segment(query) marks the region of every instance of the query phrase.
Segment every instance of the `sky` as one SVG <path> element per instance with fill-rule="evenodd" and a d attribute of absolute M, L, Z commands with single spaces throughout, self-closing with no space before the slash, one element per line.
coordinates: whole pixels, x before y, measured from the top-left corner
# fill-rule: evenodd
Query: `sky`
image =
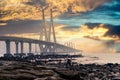
<path fill-rule="evenodd" d="M 41 25 L 41 8 L 45 8 L 45 13 L 47 26 L 49 27 L 50 17 L 49 19 L 50 14 L 49 9 L 52 8 L 53 10 L 55 31 L 57 39 L 57 42 L 63 44 L 67 42 L 73 42 L 76 46 L 76 48 L 82 50 L 87 53 L 93 53 L 110 52 L 114 52 L 119 51 L 120 47 L 119 43 L 120 35 L 120 7 L 119 9 L 120 4 L 120 0 L 0 0 L 0 7 L 1 5 L 0 12 L 1 10 L 0 17 L 0 36 L 8 36 L 27 37 L 37 39 L 39 38 L 40 29 Z"/>

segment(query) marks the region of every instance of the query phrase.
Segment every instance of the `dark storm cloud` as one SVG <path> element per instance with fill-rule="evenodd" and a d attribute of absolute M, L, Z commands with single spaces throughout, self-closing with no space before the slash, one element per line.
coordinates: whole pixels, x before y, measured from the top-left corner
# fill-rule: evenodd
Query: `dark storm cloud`
<path fill-rule="evenodd" d="M 109 29 L 105 35 L 103 36 L 109 36 L 113 37 L 114 36 L 118 36 L 120 39 L 120 25 L 118 26 L 111 25 L 105 24 L 105 26 L 104 27 L 108 29 Z M 98 25 L 102 24 L 100 23 L 87 23 L 84 25 L 86 25 L 91 29 L 92 29 L 96 27 L 98 27 Z"/>
<path fill-rule="evenodd" d="M 114 36 L 114 35 L 119 37 L 120 39 L 120 26 L 112 26 L 108 27 L 109 29 L 109 31 L 104 35 Z"/>

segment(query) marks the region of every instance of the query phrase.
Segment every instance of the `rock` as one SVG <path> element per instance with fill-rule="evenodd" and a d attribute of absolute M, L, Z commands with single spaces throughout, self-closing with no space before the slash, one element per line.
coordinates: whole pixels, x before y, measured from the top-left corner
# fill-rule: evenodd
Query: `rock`
<path fill-rule="evenodd" d="M 103 65 L 90 64 L 84 65 L 82 64 L 74 66 L 73 70 L 71 67 L 71 69 L 65 68 L 60 68 L 45 66 L 37 66 L 29 63 L 23 62 L 4 62 L 6 63 L 2 63 L 2 65 L 0 67 L 0 80 L 120 80 L 120 64 L 111 64 L 111 63 Z"/>
<path fill-rule="evenodd" d="M 54 71 L 58 73 L 56 74 L 59 74 L 61 78 L 63 78 L 69 80 L 80 80 L 80 77 L 77 71 L 70 70 L 64 69 L 60 70 L 62 69 L 58 69 Z"/>

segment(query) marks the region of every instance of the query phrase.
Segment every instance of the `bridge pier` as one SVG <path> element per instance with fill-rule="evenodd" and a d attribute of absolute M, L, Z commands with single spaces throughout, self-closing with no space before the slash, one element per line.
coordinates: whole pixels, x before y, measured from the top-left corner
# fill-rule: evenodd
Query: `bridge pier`
<path fill-rule="evenodd" d="M 54 47 L 55 49 L 54 45 L 51 45 L 50 48 L 50 52 L 54 54 L 55 50 Z"/>
<path fill-rule="evenodd" d="M 29 53 L 31 53 L 32 45 L 33 44 L 29 43 Z"/>
<path fill-rule="evenodd" d="M 18 46 L 19 42 L 15 42 L 16 48 L 16 54 L 18 54 Z"/>
<path fill-rule="evenodd" d="M 42 44 L 41 46 L 40 44 L 41 54 L 41 55 L 45 55 L 44 54 L 46 51 L 46 45 Z"/>
<path fill-rule="evenodd" d="M 29 44 L 29 53 L 27 53 L 27 55 L 33 57 L 35 55 L 31 52 L 32 48 L 32 43 L 31 42 L 27 43 Z"/>
<path fill-rule="evenodd" d="M 16 57 L 20 57 L 20 54 L 18 52 L 19 46 L 19 42 L 17 41 L 15 41 L 16 51 L 17 52 L 13 55 Z"/>
<path fill-rule="evenodd" d="M 39 44 L 40 54 L 43 50 L 42 51 L 43 48 L 41 44 Z"/>
<path fill-rule="evenodd" d="M 10 41 L 8 40 L 5 41 L 6 45 L 6 54 L 10 54 Z"/>
<path fill-rule="evenodd" d="M 10 40 L 7 40 L 5 41 L 6 45 L 6 54 L 5 52 L 4 57 L 12 57 L 12 54 L 10 52 Z"/>
<path fill-rule="evenodd" d="M 21 46 L 21 53 L 23 53 L 23 42 L 20 42 Z"/>
<path fill-rule="evenodd" d="M 24 46 L 24 42 L 22 41 L 20 42 L 21 46 L 21 50 L 20 57 L 23 58 L 26 54 L 25 55 L 23 48 Z"/>

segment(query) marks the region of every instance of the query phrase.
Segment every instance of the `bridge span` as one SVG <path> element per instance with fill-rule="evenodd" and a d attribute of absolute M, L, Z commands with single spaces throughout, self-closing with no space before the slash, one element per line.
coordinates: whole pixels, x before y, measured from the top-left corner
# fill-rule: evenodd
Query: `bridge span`
<path fill-rule="evenodd" d="M 20 55 L 24 54 L 24 43 L 27 43 L 28 45 L 29 50 L 28 52 L 30 55 L 32 48 L 32 44 L 34 44 L 39 45 L 40 53 L 42 54 L 46 54 L 61 53 L 71 53 L 80 52 L 80 50 L 74 49 L 74 48 L 59 44 L 56 42 L 56 38 L 53 19 L 53 14 L 52 14 L 53 12 L 51 8 L 50 11 L 50 24 L 47 28 L 46 24 L 45 15 L 45 10 L 46 9 L 42 8 L 42 23 L 39 25 L 41 25 L 40 30 L 40 38 L 39 40 L 26 38 L 15 37 L 5 36 L 0 36 L 0 41 L 4 41 L 6 45 L 6 54 L 5 52 L 4 56 L 11 56 L 11 42 L 14 42 L 15 44 L 15 49 L 16 47 L 15 51 L 16 49 L 15 55 Z M 18 52 L 19 50 L 20 48 L 20 53 Z M 53 43 L 52 41 L 53 39 Z"/>
<path fill-rule="evenodd" d="M 28 53 L 33 53 L 31 52 L 32 48 L 32 44 L 40 45 L 39 46 L 41 55 L 42 54 L 49 54 L 53 53 L 51 54 L 56 53 L 54 54 L 61 53 L 72 53 L 79 52 L 81 51 L 67 46 L 56 43 L 50 42 L 40 40 L 25 38 L 16 37 L 4 36 L 0 36 L 0 41 L 4 41 L 6 45 L 6 54 L 5 52 L 4 56 L 10 56 L 12 54 L 11 51 L 11 42 L 14 42 L 15 43 L 15 47 L 17 49 L 15 49 L 16 51 L 15 55 L 19 55 L 22 54 L 20 55 L 24 54 L 24 48 L 23 50 L 24 46 L 24 43 L 28 43 L 29 50 Z M 19 54 L 18 49 L 20 49 L 20 53 Z"/>

